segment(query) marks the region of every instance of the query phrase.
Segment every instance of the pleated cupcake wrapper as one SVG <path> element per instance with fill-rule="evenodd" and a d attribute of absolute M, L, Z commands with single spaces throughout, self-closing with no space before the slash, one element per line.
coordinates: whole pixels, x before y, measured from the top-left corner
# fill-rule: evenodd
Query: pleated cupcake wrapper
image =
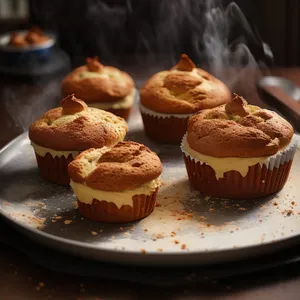
<path fill-rule="evenodd" d="M 168 144 L 175 144 L 179 145 L 187 129 L 187 125 L 188 121 L 190 115 L 185 115 L 185 118 L 180 117 L 180 118 L 175 115 L 166 115 L 162 118 L 161 114 L 154 115 L 157 113 L 151 114 L 153 113 L 149 114 L 142 109 L 141 108 L 141 112 L 144 125 L 145 132 L 147 136 L 156 141 L 161 143 Z"/>
<path fill-rule="evenodd" d="M 44 157 L 39 155 L 36 152 L 36 157 L 39 170 L 41 176 L 45 179 L 54 183 L 62 185 L 69 185 L 70 179 L 68 173 L 68 164 L 74 159 L 71 153 L 67 158 L 65 156 L 57 157 L 58 156 L 53 157 L 51 154 L 47 153 Z"/>
<path fill-rule="evenodd" d="M 298 146 L 298 138 L 295 136 L 288 147 L 271 157 L 263 164 L 258 164 L 249 167 L 248 174 L 244 177 L 237 171 L 232 170 L 224 174 L 224 178 L 216 179 L 215 171 L 208 165 L 191 156 L 185 149 L 184 146 L 185 134 L 181 147 L 183 154 L 189 179 L 193 187 L 206 195 L 220 198 L 237 199 L 251 199 L 269 195 L 277 192 L 283 188 L 288 178 L 294 156 Z"/>
<path fill-rule="evenodd" d="M 186 119 L 193 115 L 194 115 L 194 113 L 190 114 L 176 114 L 162 113 L 156 112 L 150 109 L 149 109 L 140 103 L 139 105 L 140 109 L 140 111 L 144 114 L 152 116 L 157 118 L 166 119 L 174 117 L 172 118 L 182 119 Z"/>
<path fill-rule="evenodd" d="M 95 221 L 101 222 L 116 223 L 123 223 L 135 221 L 143 218 L 149 215 L 153 210 L 155 206 L 158 191 L 158 187 L 151 195 L 137 195 L 133 196 L 133 206 L 124 205 L 119 209 L 114 203 L 103 200 L 93 199 L 92 204 L 86 204 L 77 199 L 79 210 L 85 217 Z"/>

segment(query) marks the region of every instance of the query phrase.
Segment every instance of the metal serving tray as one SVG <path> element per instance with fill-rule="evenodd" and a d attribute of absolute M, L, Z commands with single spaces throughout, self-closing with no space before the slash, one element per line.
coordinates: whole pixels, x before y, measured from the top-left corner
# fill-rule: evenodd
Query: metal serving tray
<path fill-rule="evenodd" d="M 0 214 L 17 229 L 34 240 L 59 250 L 79 256 L 103 261 L 127 264 L 173 266 L 217 263 L 234 261 L 273 252 L 300 242 L 300 205 L 299 201 L 300 163 L 300 149 L 296 153 L 290 177 L 284 189 L 279 193 L 270 197 L 251 201 L 234 201 L 204 197 L 190 187 L 180 149 L 176 146 L 159 145 L 146 138 L 143 131 L 142 120 L 136 106 L 129 122 L 128 139 L 144 143 L 160 156 L 164 169 L 162 177 L 163 183 L 158 195 L 158 205 L 150 216 L 140 221 L 128 224 L 107 224 L 94 222 L 83 218 L 77 210 L 75 198 L 70 188 L 58 186 L 47 182 L 39 177 L 34 154 L 26 133 L 22 134 L 1 150 L 0 155 Z"/>

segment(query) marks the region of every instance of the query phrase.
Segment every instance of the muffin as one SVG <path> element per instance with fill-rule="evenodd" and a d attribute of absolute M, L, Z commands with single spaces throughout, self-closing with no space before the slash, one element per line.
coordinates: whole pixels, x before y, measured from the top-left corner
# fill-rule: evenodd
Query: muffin
<path fill-rule="evenodd" d="M 189 179 L 193 187 L 206 195 L 230 199 L 251 199 L 269 195 L 280 191 L 286 183 L 297 146 L 297 139 L 294 133 L 292 126 L 275 112 L 250 105 L 240 96 L 234 95 L 232 101 L 219 107 L 204 111 L 190 118 L 187 133 L 183 139 L 181 147 L 183 152 Z"/>
<path fill-rule="evenodd" d="M 183 54 L 179 62 L 171 70 L 158 72 L 149 79 L 142 88 L 140 92 L 140 108 L 143 120 L 146 135 L 158 142 L 174 144 L 180 144 L 181 140 L 187 129 L 188 118 L 192 115 L 201 110 L 215 107 L 228 102 L 231 98 L 231 94 L 226 85 L 202 69 L 197 68 L 187 55 Z"/>
<path fill-rule="evenodd" d="M 81 213 L 86 217 L 93 220 L 101 222 L 131 222 L 145 217 L 153 211 L 156 201 L 157 192 L 160 185 L 160 175 L 162 171 L 162 166 L 160 160 L 157 155 L 145 146 L 134 142 L 126 141 L 128 142 L 121 142 L 112 147 L 106 147 L 99 149 L 90 149 L 83 152 L 79 155 L 70 163 L 68 168 L 71 180 L 70 184 L 78 200 L 78 206 Z"/>
<path fill-rule="evenodd" d="M 88 107 L 82 100 L 78 99 L 73 95 L 69 95 L 61 101 L 61 107 L 55 108 L 47 112 L 38 120 L 33 123 L 29 129 L 29 137 L 35 152 L 38 165 L 41 176 L 47 180 L 58 184 L 69 185 L 69 179 L 67 165 L 81 152 L 90 148 L 101 148 L 105 146 L 112 146 L 123 140 L 128 130 L 125 120 L 110 113 L 99 109 Z"/>
<path fill-rule="evenodd" d="M 97 58 L 87 58 L 86 65 L 78 67 L 65 77 L 61 86 L 63 97 L 73 93 L 78 97 L 86 102 L 88 106 L 106 110 L 126 119 L 128 118 L 135 99 L 136 90 L 133 79 L 127 73 L 123 72 L 116 68 L 109 66 L 105 66 L 100 63 Z"/>

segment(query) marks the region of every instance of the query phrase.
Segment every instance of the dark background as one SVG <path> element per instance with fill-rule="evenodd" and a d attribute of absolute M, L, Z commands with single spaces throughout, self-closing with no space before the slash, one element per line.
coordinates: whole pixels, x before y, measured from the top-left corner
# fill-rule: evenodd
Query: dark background
<path fill-rule="evenodd" d="M 170 64 L 177 60 L 180 53 L 187 52 L 199 65 L 208 60 L 203 50 L 203 33 L 206 27 L 205 15 L 207 4 L 214 1 L 198 0 L 78 0 L 74 1 L 66 0 L 30 0 L 30 14 L 29 23 L 35 23 L 46 29 L 51 29 L 58 34 L 61 47 L 67 51 L 75 65 L 80 64 L 85 56 L 97 55 L 105 62 L 141 62 L 137 60 L 158 60 L 162 63 Z M 263 62 L 269 65 L 273 63 L 260 41 L 259 36 L 270 46 L 274 55 L 274 64 L 281 66 L 299 65 L 300 61 L 299 57 L 299 0 L 236 0 L 237 3 L 249 21 L 254 33 L 250 33 L 245 25 L 231 17 L 224 23 L 231 27 L 228 35 L 229 45 L 234 41 L 242 39 L 249 48 L 259 63 Z M 215 1 L 225 8 L 230 1 L 225 0 L 221 1 Z M 221 22 L 219 29 L 225 29 Z"/>

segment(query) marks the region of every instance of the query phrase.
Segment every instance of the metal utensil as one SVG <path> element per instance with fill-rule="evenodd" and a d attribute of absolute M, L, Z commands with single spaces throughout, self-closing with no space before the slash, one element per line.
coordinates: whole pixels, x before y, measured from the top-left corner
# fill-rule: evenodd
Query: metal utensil
<path fill-rule="evenodd" d="M 261 99 L 273 108 L 274 108 L 293 124 L 296 131 L 300 132 L 300 88 L 292 81 L 286 78 L 273 76 L 267 76 L 261 78 L 258 82 L 258 89 L 261 95 Z"/>

